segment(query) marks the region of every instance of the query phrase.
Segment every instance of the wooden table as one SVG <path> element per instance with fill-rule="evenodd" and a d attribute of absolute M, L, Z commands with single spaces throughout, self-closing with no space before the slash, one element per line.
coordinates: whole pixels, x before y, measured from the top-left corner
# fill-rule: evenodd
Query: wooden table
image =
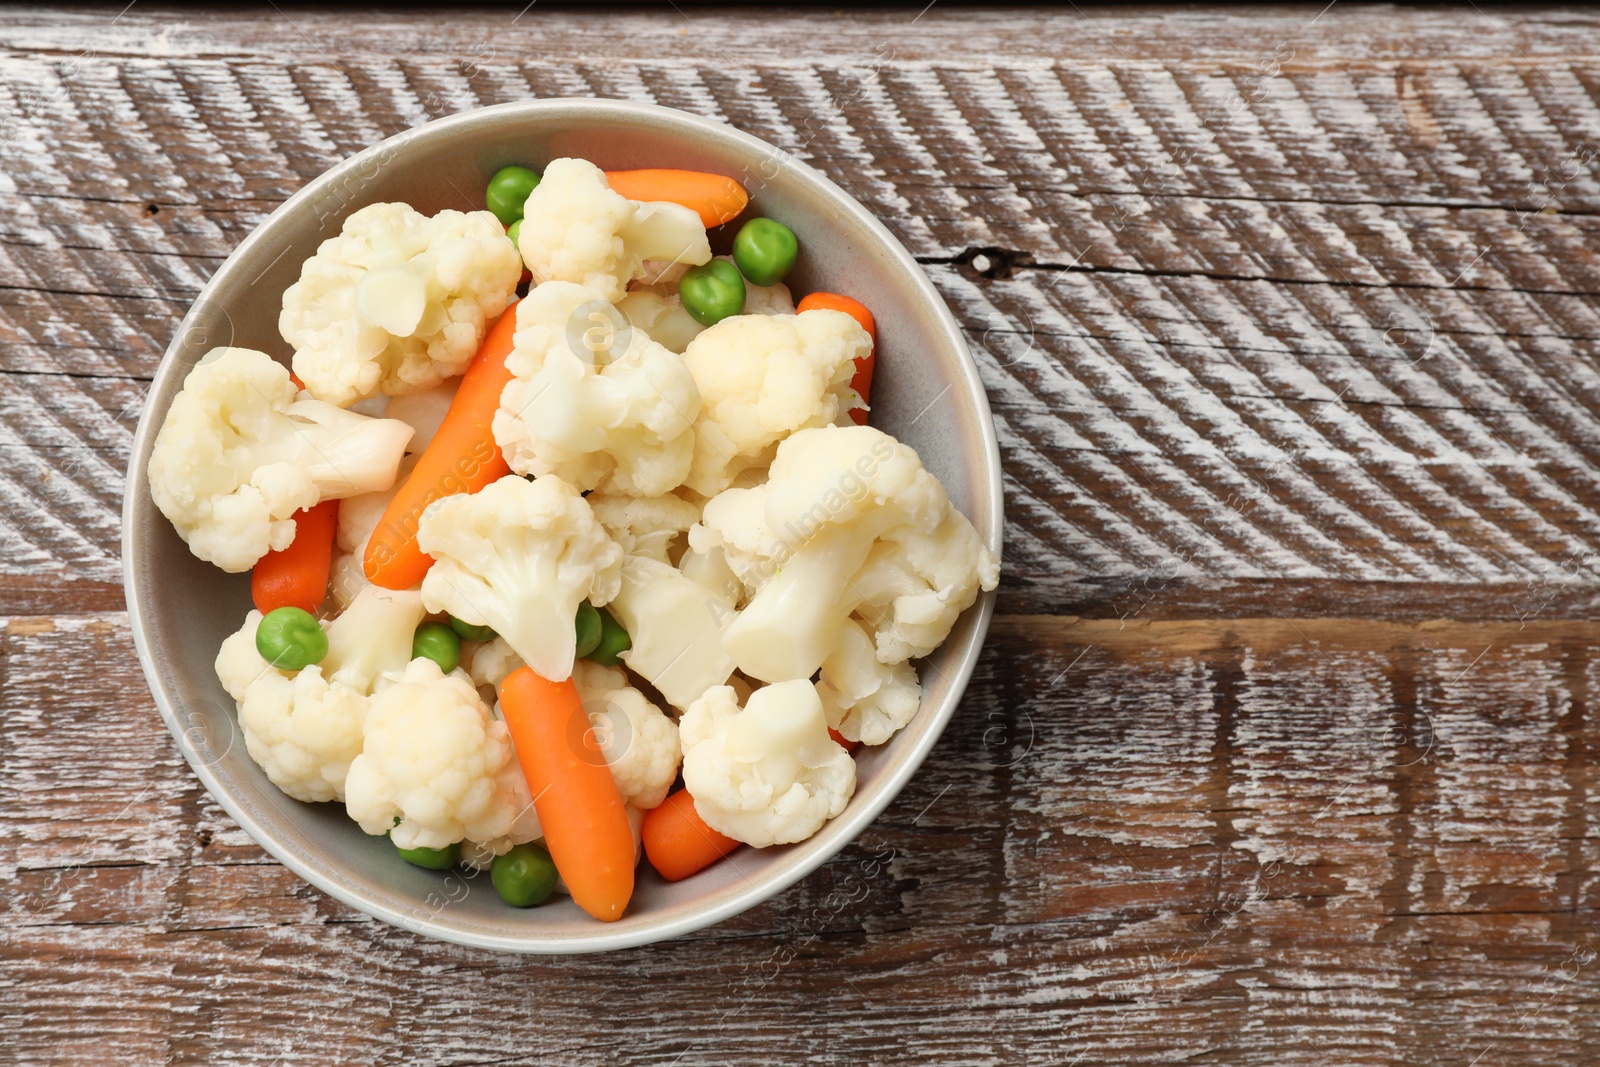
<path fill-rule="evenodd" d="M 115 6 L 0 11 L 0 704 L 0 1060 L 21 1063 L 875 1063 L 1527 1064 L 1590 1061 L 1600 1039 L 1599 762 L 1600 625 L 1588 619 L 1600 588 L 1600 261 L 1600 19 L 1578 9 L 1209 8 L 736 12 L 693 6 L 600 14 L 530 9 L 384 15 L 268 7 L 233 14 Z M 805 157 L 861 197 L 919 257 L 967 330 L 1000 425 L 1008 501 L 1004 586 L 987 656 L 954 722 L 919 776 L 854 848 L 775 901 L 680 942 L 598 957 L 520 960 L 430 942 L 353 914 L 268 860 L 200 789 L 158 720 L 133 656 L 117 576 L 121 478 L 144 390 L 179 317 L 217 263 L 273 207 L 328 165 L 398 129 L 479 104 L 558 94 L 650 99 L 729 121 Z"/>

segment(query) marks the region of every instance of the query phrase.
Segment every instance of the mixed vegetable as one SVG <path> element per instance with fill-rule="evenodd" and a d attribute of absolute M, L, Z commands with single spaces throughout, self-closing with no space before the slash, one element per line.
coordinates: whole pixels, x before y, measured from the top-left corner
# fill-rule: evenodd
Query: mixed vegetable
<path fill-rule="evenodd" d="M 216 348 L 188 376 L 157 437 L 150 465 L 152 497 L 196 555 L 230 572 L 250 571 L 254 608 L 218 651 L 217 676 L 235 701 L 249 754 L 283 793 L 306 802 L 335 802 L 417 868 L 485 870 L 507 904 L 533 907 L 560 891 L 601 921 L 624 915 L 642 856 L 666 880 L 686 879 L 742 845 L 760 848 L 805 840 L 844 809 L 856 788 L 855 747 L 883 744 L 915 717 L 922 697 L 914 661 L 936 649 L 981 589 L 995 588 L 999 565 L 912 449 L 866 423 L 877 332 L 871 312 L 848 296 L 816 291 L 795 304 L 786 281 L 803 248 L 794 231 L 774 218 L 750 217 L 731 234 L 731 256 L 713 256 L 709 230 L 733 224 L 748 208 L 746 190 L 724 176 L 672 170 L 609 172 L 571 158 L 501 169 L 487 182 L 485 210 L 424 215 L 399 202 L 365 206 L 319 248 L 284 295 L 280 326 L 294 373 L 259 350 Z"/>

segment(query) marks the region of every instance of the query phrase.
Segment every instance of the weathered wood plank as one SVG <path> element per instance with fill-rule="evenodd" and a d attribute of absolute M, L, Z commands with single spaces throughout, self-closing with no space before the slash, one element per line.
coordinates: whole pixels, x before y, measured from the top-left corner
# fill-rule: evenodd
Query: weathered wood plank
<path fill-rule="evenodd" d="M 562 961 L 517 961 L 428 942 L 360 918 L 263 859 L 199 792 L 141 689 L 121 615 L 83 620 L 7 619 L 0 735 L 0 874 L 12 888 L 0 902 L 0 977 L 19 1063 L 71 1055 L 84 1020 L 172 1063 L 329 1061 L 462 1063 L 527 1057 L 525 1026 L 537 1028 L 542 1048 L 623 1063 L 686 1062 L 919 1056 L 986 1062 L 1202 1058 L 1231 1063 L 1447 1063 L 1496 1047 L 1559 1060 L 1591 1040 L 1600 989 L 1587 977 L 1599 933 L 1593 889 L 1596 725 L 1587 708 L 1600 626 L 1577 622 L 1389 624 L 1314 619 L 1160 622 L 1003 618 L 963 709 L 918 778 L 858 844 L 794 890 L 730 923 L 644 952 Z M 668 971 L 675 991 L 667 1000 L 616 991 Z M 813 1025 L 793 1026 L 796 990 L 805 989 Z"/>
<path fill-rule="evenodd" d="M 0 144 L 7 221 L 0 224 L 0 371 L 30 372 L 10 393 L 53 396 L 70 413 L 105 405 L 90 378 L 148 379 L 182 307 L 243 233 L 308 177 L 387 132 L 454 109 L 542 92 L 601 91 L 666 102 L 734 120 L 822 167 L 879 211 L 921 257 L 969 331 L 998 413 L 1011 494 L 1006 610 L 1089 610 L 1106 582 L 1373 581 L 1528 589 L 1563 574 L 1592 586 L 1596 427 L 1594 214 L 1600 201 L 1585 130 L 1599 128 L 1589 61 L 1567 52 L 1522 68 L 1482 56 L 1337 69 L 1277 45 L 1256 68 L 1189 53 L 1044 66 L 1008 51 L 984 68 L 892 54 L 780 64 L 746 48 L 715 64 L 689 50 L 633 64 L 553 62 L 539 51 L 433 54 L 330 43 L 328 54 L 263 64 L 243 37 L 234 51 L 134 58 L 149 28 L 120 22 L 106 30 L 119 47 L 69 59 L 44 48 L 40 23 L 18 18 L 1 27 L 14 51 L 0 58 L 0 103 L 14 109 L 13 136 Z M 83 439 L 73 419 L 42 420 L 19 399 L 0 412 L 13 441 L 49 474 L 15 469 L 6 485 L 4 587 L 19 591 L 9 611 L 102 610 L 115 577 L 117 474 L 126 454 L 128 418 Z M 979 32 L 1022 34 L 1031 16 L 1008 14 Z M 184 32 L 244 32 L 238 22 L 203 20 Z M 1055 18 L 1051 32 L 1089 33 L 1080 20 Z M 257 42 L 298 36 L 281 18 Z M 373 32 L 404 36 L 405 17 Z M 1561 39 L 1589 40 L 1586 22 Z"/>
<path fill-rule="evenodd" d="M 1582 52 L 1581 38 L 1600 29 L 1593 14 L 1578 10 L 1498 4 L 1474 5 L 1473 14 L 1394 8 L 1372 10 L 1316 3 L 1254 5 L 1242 15 L 1223 9 L 1078 5 L 1064 13 L 1049 6 L 910 4 L 823 11 L 760 11 L 724 4 L 686 4 L 671 12 L 621 8 L 597 14 L 592 5 L 456 8 L 447 20 L 425 10 L 376 13 L 356 24 L 336 12 L 303 9 L 275 14 L 269 7 L 207 12 L 142 4 L 129 11 L 115 3 L 81 5 L 66 13 L 39 5 L 8 17 L 4 43 L 17 50 L 80 56 L 88 45 L 99 55 L 160 58 L 173 54 L 240 55 L 271 62 L 337 59 L 367 53 L 422 58 L 444 54 L 479 60 L 513 50 L 533 56 L 633 63 L 666 55 L 701 61 L 802 65 L 857 60 L 886 48 L 903 61 L 954 61 L 986 67 L 1009 61 L 1073 59 L 1101 63 L 1179 58 L 1220 63 L 1248 62 L 1262 49 L 1286 40 L 1302 45 L 1309 60 L 1357 67 L 1381 62 L 1487 59 L 1517 67 Z"/>

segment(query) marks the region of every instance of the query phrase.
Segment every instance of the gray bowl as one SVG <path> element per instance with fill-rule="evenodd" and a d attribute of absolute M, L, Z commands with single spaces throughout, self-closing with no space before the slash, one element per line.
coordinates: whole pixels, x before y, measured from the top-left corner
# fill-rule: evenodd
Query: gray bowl
<path fill-rule="evenodd" d="M 981 649 L 993 607 L 993 594 L 982 596 L 923 669 L 923 707 L 914 721 L 887 745 L 858 753 L 859 787 L 847 810 L 802 845 L 742 850 L 686 881 L 669 884 L 644 867 L 628 914 L 613 925 L 592 920 L 565 899 L 527 911 L 504 906 L 486 877 L 423 871 L 399 861 L 386 840 L 365 835 L 337 804 L 306 805 L 283 796 L 247 756 L 231 702 L 213 673 L 214 654 L 250 607 L 248 575 L 228 575 L 194 558 L 150 500 L 146 469 L 154 436 L 189 369 L 213 346 L 242 345 L 289 358 L 276 327 L 281 292 L 298 277 L 301 262 L 355 210 L 371 202 L 403 200 L 423 211 L 479 208 L 486 179 L 503 165 L 580 155 L 610 170 L 665 165 L 740 176 L 752 193 L 752 211 L 781 219 L 796 231 L 805 250 L 789 281 L 798 294 L 820 289 L 851 293 L 873 309 L 880 333 L 872 422 L 914 446 L 996 555 L 1000 551 L 1002 496 L 997 442 L 986 396 L 957 323 L 916 262 L 871 214 L 826 178 L 776 148 L 728 126 L 662 107 L 603 100 L 549 100 L 507 104 L 456 115 L 394 136 L 331 169 L 281 205 L 219 268 L 182 322 L 153 383 L 134 442 L 124 506 L 123 568 L 131 625 L 140 661 L 162 716 L 204 786 L 255 841 L 308 882 L 364 913 L 413 931 L 470 946 L 517 952 L 558 953 L 617 949 L 668 939 L 728 918 L 780 892 L 832 857 L 877 817 L 922 763 L 955 710 Z"/>

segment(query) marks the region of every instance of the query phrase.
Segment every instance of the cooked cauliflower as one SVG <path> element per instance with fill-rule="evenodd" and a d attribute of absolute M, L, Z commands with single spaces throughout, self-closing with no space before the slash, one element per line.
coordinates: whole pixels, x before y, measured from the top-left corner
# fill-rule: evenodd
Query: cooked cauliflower
<path fill-rule="evenodd" d="M 745 594 L 753 594 L 773 575 L 792 551 L 792 543 L 767 526 L 767 491 L 763 485 L 752 488 L 730 488 L 709 500 L 702 511 L 701 521 L 689 530 L 688 537 L 691 554 L 717 557 L 741 585 Z M 722 575 L 712 562 L 707 566 L 719 579 Z"/>
<path fill-rule="evenodd" d="M 460 378 L 451 378 L 432 388 L 419 392 L 389 397 L 384 407 L 383 417 L 404 421 L 416 431 L 408 445 L 408 452 L 416 454 L 425 450 L 442 424 L 453 402 L 460 383 Z"/>
<path fill-rule="evenodd" d="M 621 656 L 628 668 L 651 683 L 672 706 L 685 709 L 711 687 L 724 684 L 734 669 L 734 661 L 724 646 L 723 632 L 735 616 L 734 605 L 658 558 L 629 555 L 621 567 L 621 586 L 608 608 L 630 637 L 632 644 Z"/>
<path fill-rule="evenodd" d="M 846 620 L 841 629 L 838 643 L 822 664 L 817 688 L 830 726 L 847 739 L 874 746 L 886 742 L 915 716 L 920 706 L 921 688 L 915 669 L 907 662 L 884 664 L 877 659 L 873 638 L 854 620 Z"/>
<path fill-rule="evenodd" d="M 333 610 L 344 612 L 364 588 L 371 584 L 365 576 L 362 555 L 354 553 L 336 553 L 331 561 L 328 592 Z"/>
<path fill-rule="evenodd" d="M 401 203 L 376 203 L 349 215 L 339 235 L 327 239 L 304 265 L 299 279 L 284 292 L 278 330 L 294 351 L 293 369 L 314 397 L 344 407 L 377 394 L 400 395 L 427 390 L 464 371 L 493 320 L 507 308 L 522 274 L 519 258 L 495 216 L 487 211 L 442 211 L 430 218 Z"/>
<path fill-rule="evenodd" d="M 634 329 L 642 331 L 650 338 L 673 352 L 681 354 L 692 340 L 705 329 L 683 306 L 676 292 L 664 294 L 653 289 L 638 289 L 630 292 L 615 305 L 617 309 Z"/>
<path fill-rule="evenodd" d="M 467 623 L 491 626 L 528 665 L 548 680 L 562 680 L 570 675 L 575 652 L 575 612 L 586 597 L 596 607 L 606 604 L 618 590 L 623 552 L 608 536 L 579 492 L 554 474 L 531 481 L 509 474 L 476 493 L 443 497 L 430 505 L 419 519 L 418 546 L 436 560 L 421 584 L 422 599 L 430 611 L 445 611 Z"/>
<path fill-rule="evenodd" d="M 499 686 L 504 679 L 524 664 L 503 637 L 496 636 L 493 640 L 480 644 L 473 652 L 467 665 L 468 674 L 477 686 L 488 686 L 498 691 Z"/>
<path fill-rule="evenodd" d="M 342 684 L 328 682 L 314 665 L 289 678 L 270 668 L 237 705 L 248 754 L 283 792 L 299 801 L 318 802 L 342 799 L 349 767 L 361 750 L 367 698 Z"/>
<path fill-rule="evenodd" d="M 337 518 L 335 545 L 337 551 L 331 565 L 329 588 L 335 607 L 341 610 L 347 608 L 361 589 L 370 584 L 365 572 L 364 557 L 369 540 L 384 516 L 397 491 L 416 466 L 419 454 L 413 451 L 402 460 L 394 484 L 384 490 L 348 498 L 340 501 Z"/>
<path fill-rule="evenodd" d="M 667 564 L 673 543 L 699 519 L 700 510 L 696 505 L 672 495 L 637 497 L 607 492 L 593 492 L 586 498 L 599 522 L 626 554 L 644 556 Z"/>
<path fill-rule="evenodd" d="M 760 583 L 741 613 L 724 631 L 724 645 L 741 672 L 768 682 L 811 677 L 835 646 L 843 623 L 872 593 L 881 605 L 881 617 L 869 620 L 876 633 L 878 659 L 889 664 L 929 652 L 945 638 L 959 613 L 974 601 L 980 588 L 993 590 L 998 580 L 998 563 L 911 448 L 871 427 L 829 427 L 798 431 L 779 446 L 766 484 L 737 494 L 726 514 L 715 499 L 706 506 L 702 539 L 721 542 L 736 573 L 742 567 Z M 856 577 L 871 564 L 871 582 Z"/>
<path fill-rule="evenodd" d="M 175 397 L 154 443 L 149 466 L 151 497 L 196 556 L 232 573 L 248 570 L 268 551 L 286 549 L 295 536 L 294 513 L 326 499 L 344 498 L 385 489 L 392 484 L 412 428 L 401 421 L 368 418 L 298 394 L 286 369 L 259 351 L 240 348 L 213 349 L 186 377 L 182 391 Z"/>
<path fill-rule="evenodd" d="M 248 754 L 283 792 L 298 800 L 316 802 L 344 799 L 348 768 L 362 749 L 363 726 L 370 693 L 384 671 L 403 669 L 410 654 L 412 635 L 423 614 L 419 595 L 375 590 L 327 626 L 330 652 L 321 663 L 293 673 L 275 669 L 260 656 L 254 643 L 262 613 L 251 610 L 239 631 L 224 640 L 215 664 L 219 680 L 236 702 Z"/>
<path fill-rule="evenodd" d="M 398 848 L 443 848 L 467 839 L 498 855 L 513 846 L 513 829 L 524 809 L 525 785 L 520 795 L 516 784 L 523 779 L 504 723 L 495 720 L 469 681 L 456 675 L 445 676 L 431 659 L 411 660 L 400 679 L 371 699 L 364 727 L 364 748 L 350 766 L 346 787 L 346 808 L 367 834 L 389 834 Z"/>
<path fill-rule="evenodd" d="M 753 693 L 741 712 L 733 687 L 714 687 L 688 709 L 680 723 L 684 782 L 699 815 L 714 830 L 756 847 L 804 841 L 844 809 L 856 786 L 856 766 L 850 754 L 829 737 L 822 703 L 810 682 L 800 679 L 768 686 Z"/>
<path fill-rule="evenodd" d="M 245 734 L 245 750 L 277 788 L 299 801 L 341 800 L 351 761 L 362 752 L 362 722 L 366 717 L 366 697 L 345 685 L 330 684 L 315 665 L 291 674 L 273 668 L 256 650 L 256 628 L 261 622 L 260 611 L 251 611 L 241 628 L 224 641 L 216 659 L 216 674 L 238 705 L 238 724 Z"/>
<path fill-rule="evenodd" d="M 684 484 L 702 496 L 713 496 L 733 484 L 743 470 L 767 466 L 778 442 L 801 428 L 827 425 L 860 400 L 850 387 L 856 359 L 872 352 L 872 339 L 853 318 L 841 312 L 818 309 L 798 315 L 740 315 L 725 319 L 700 334 L 688 346 L 683 357 L 701 395 L 701 410 L 695 425 L 693 460 Z"/>
<path fill-rule="evenodd" d="M 595 290 L 564 282 L 548 282 L 536 288 L 518 306 L 514 347 L 505 364 L 514 376 L 504 389 L 493 423 L 494 435 L 513 471 L 535 475 L 556 474 L 583 490 L 609 487 L 628 495 L 655 496 L 679 486 L 688 472 L 693 452 L 693 422 L 700 409 L 700 396 L 683 358 L 612 318 L 617 313 Z"/>
<path fill-rule="evenodd" d="M 684 576 L 695 582 L 718 599 L 733 607 L 741 607 L 744 597 L 743 585 L 728 563 L 725 552 L 720 545 L 711 546 L 702 551 L 691 546 L 680 558 L 679 569 Z"/>
<path fill-rule="evenodd" d="M 623 670 L 579 660 L 574 666 L 573 681 L 623 799 L 628 805 L 641 809 L 655 808 L 664 800 L 676 778 L 681 757 L 678 726 L 636 688 L 628 684 Z"/>
<path fill-rule="evenodd" d="M 677 290 L 683 267 L 666 278 L 647 275 L 648 284 L 636 285 L 616 304 L 617 309 L 631 325 L 673 352 L 680 353 L 705 329 L 683 306 Z M 743 314 L 774 315 L 796 315 L 795 304 L 787 286 L 781 283 L 766 287 L 756 286 L 746 281 Z M 731 257 L 723 256 L 717 258 L 732 261 Z"/>
<path fill-rule="evenodd" d="M 392 590 L 369 584 L 360 591 L 346 610 L 327 625 L 328 651 L 318 666 L 328 678 L 369 694 L 386 684 L 386 677 L 403 671 L 411 659 L 415 631 L 426 615 L 421 594 L 415 590 Z"/>
<path fill-rule="evenodd" d="M 702 265 L 712 257 L 703 224 L 695 211 L 673 203 L 638 203 L 612 191 L 602 170 L 586 160 L 565 158 L 551 161 L 527 201 L 519 240 L 522 257 L 537 282 L 561 281 L 578 283 L 598 291 L 601 297 L 613 303 L 623 298 L 629 282 L 647 276 L 646 260 Z"/>
<path fill-rule="evenodd" d="M 887 664 L 929 655 L 946 639 L 959 616 L 976 598 L 978 589 L 992 590 L 998 583 L 998 563 L 983 545 L 977 533 L 965 516 L 952 507 L 936 527 L 925 531 L 909 525 L 886 532 L 852 582 L 851 595 L 862 598 L 854 613 L 874 635 L 879 660 Z"/>

